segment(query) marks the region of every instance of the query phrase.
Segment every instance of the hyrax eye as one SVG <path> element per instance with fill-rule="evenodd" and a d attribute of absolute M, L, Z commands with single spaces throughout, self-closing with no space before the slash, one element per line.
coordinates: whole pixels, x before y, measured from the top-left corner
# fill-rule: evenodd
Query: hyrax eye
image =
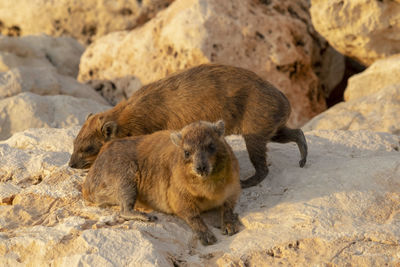
<path fill-rule="evenodd" d="M 207 148 L 209 152 L 214 152 L 216 149 L 215 145 L 212 143 L 210 143 Z"/>
<path fill-rule="evenodd" d="M 184 151 L 184 155 L 186 159 L 190 157 L 190 152 L 186 150 Z"/>
<path fill-rule="evenodd" d="M 84 148 L 82 152 L 87 153 L 94 153 L 95 151 L 95 150 L 94 146 L 89 146 L 85 148 Z"/>

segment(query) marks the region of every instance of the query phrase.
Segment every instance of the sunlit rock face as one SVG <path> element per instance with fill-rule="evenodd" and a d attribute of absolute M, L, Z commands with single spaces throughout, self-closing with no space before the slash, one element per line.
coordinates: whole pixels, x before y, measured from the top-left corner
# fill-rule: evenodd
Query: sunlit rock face
<path fill-rule="evenodd" d="M 69 37 L 57 37 L 57 38 L 45 35 L 31 35 L 18 38 L 16 37 L 0 36 L 0 72 L 5 72 L 17 67 L 46 67 L 54 70 L 63 75 L 67 75 L 76 78 L 78 72 L 78 68 L 81 56 L 85 48 L 74 39 Z"/>
<path fill-rule="evenodd" d="M 39 0 L 32 1 L 28 0 L 16 0 L 12 1 L 0 1 L 0 33 L 4 35 L 10 35 L 15 36 L 37 34 L 45 33 L 54 36 L 60 36 L 64 35 L 73 37 L 83 44 L 88 44 L 100 37 L 110 32 L 125 30 L 130 30 L 145 23 L 157 14 L 161 10 L 167 7 L 174 0 L 144 0 L 140 1 L 134 0 L 100 0 L 96 1 L 74 0 L 61 0 L 57 1 Z"/>
<path fill-rule="evenodd" d="M 400 1 L 341 0 L 334 0 L 330 1 L 320 0 L 312 0 L 310 11 L 314 27 L 322 36 L 326 38 L 331 45 L 344 55 L 354 58 L 366 65 L 370 65 L 377 60 L 396 54 L 400 53 L 400 25 L 399 21 L 400 17 Z"/>
<path fill-rule="evenodd" d="M 383 59 L 379 60 L 375 62 L 364 71 L 358 74 L 351 77 L 348 81 L 348 85 L 344 93 L 344 97 L 345 101 L 348 101 L 375 93 L 388 86 L 393 85 L 400 84 L 400 63 L 400 54 Z"/>
<path fill-rule="evenodd" d="M 97 113 L 110 108 L 110 106 L 101 104 L 94 100 L 63 95 L 47 96 L 42 96 L 30 93 L 22 93 L 15 96 L 0 100 L 0 140 L 5 139 L 17 132 L 30 128 L 37 128 L 48 127 L 63 128 L 71 126 L 82 125 L 86 118 L 89 113 Z"/>

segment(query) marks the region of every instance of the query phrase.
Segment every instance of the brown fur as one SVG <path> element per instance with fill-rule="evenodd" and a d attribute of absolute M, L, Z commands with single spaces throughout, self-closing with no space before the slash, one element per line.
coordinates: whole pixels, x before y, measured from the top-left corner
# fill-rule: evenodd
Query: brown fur
<path fill-rule="evenodd" d="M 84 198 L 99 205 L 121 205 L 121 217 L 128 219 L 137 219 L 150 221 L 155 218 L 143 213 L 133 210 L 136 200 L 142 205 L 166 213 L 175 214 L 187 222 L 196 233 L 204 245 L 215 243 L 216 239 L 200 217 L 201 212 L 215 208 L 220 207 L 222 214 L 222 232 L 231 235 L 237 232 L 239 224 L 237 217 L 233 212 L 234 207 L 240 193 L 239 169 L 237 160 L 223 136 L 224 128 L 223 121 L 214 124 L 206 122 L 193 123 L 183 128 L 181 132 L 161 131 L 152 134 L 115 140 L 104 145 L 91 168 L 83 184 L 82 189 Z"/>
<path fill-rule="evenodd" d="M 255 185 L 262 181 L 268 173 L 266 158 L 266 143 L 270 141 L 285 143 L 292 141 L 296 142 L 301 154 L 300 167 L 305 165 L 307 154 L 307 144 L 302 131 L 298 129 L 290 129 L 285 126 L 290 113 L 290 105 L 284 94 L 252 72 L 241 68 L 219 65 L 200 65 L 145 86 L 133 94 L 129 100 L 120 103 L 110 110 L 89 117 L 82 127 L 74 142 L 74 151 L 68 164 L 73 168 L 88 168 L 93 162 L 104 143 L 112 139 L 152 133 L 159 130 L 167 129 L 176 130 L 192 122 L 200 120 L 213 121 L 220 119 L 225 121 L 227 135 L 234 134 L 241 134 L 244 138 L 250 159 L 256 170 L 255 175 L 242 182 L 242 188 Z"/>

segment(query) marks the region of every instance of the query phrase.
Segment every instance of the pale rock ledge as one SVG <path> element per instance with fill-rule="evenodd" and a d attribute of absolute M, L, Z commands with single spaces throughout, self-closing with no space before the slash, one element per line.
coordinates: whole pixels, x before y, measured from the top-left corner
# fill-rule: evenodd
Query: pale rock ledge
<path fill-rule="evenodd" d="M 37 265 L 76 266 L 80 265 L 99 266 L 228 266 L 232 264 L 240 266 L 268 266 L 281 264 L 285 265 L 308 266 L 319 264 L 370 266 L 396 265 L 400 263 L 400 248 L 399 244 L 400 228 L 400 166 L 399 137 L 386 133 L 375 133 L 367 131 L 314 131 L 306 133 L 309 146 L 309 158 L 304 169 L 298 167 L 299 154 L 295 144 L 269 144 L 270 174 L 259 186 L 243 190 L 240 200 L 236 208 L 243 225 L 239 233 L 230 237 L 222 236 L 218 229 L 211 226 L 215 214 L 208 214 L 207 223 L 219 240 L 215 245 L 204 247 L 195 239 L 189 227 L 179 219 L 173 216 L 156 213 L 159 219 L 156 223 L 117 220 L 117 209 L 102 209 L 85 204 L 79 191 L 86 172 L 67 168 L 74 138 L 80 127 L 63 129 L 34 129 L 13 135 L 10 139 L 0 142 L 0 195 L 2 203 L 0 207 L 0 265 L 16 266 Z M 239 159 L 242 180 L 253 172 L 243 141 L 240 137 L 232 136 L 227 138 Z"/>

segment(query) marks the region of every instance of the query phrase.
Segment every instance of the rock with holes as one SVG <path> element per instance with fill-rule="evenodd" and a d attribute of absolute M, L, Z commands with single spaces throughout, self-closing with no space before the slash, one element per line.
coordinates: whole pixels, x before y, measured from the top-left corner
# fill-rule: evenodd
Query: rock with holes
<path fill-rule="evenodd" d="M 290 124 L 297 127 L 325 109 L 324 96 L 329 92 L 324 92 L 314 69 L 325 75 L 323 80 L 326 84 L 329 91 L 341 80 L 343 72 L 343 58 L 329 49 L 329 45 L 313 30 L 308 12 L 308 1 L 260 1 L 244 0 L 222 1 L 200 0 L 176 0 L 169 7 L 143 26 L 132 31 L 124 31 L 113 33 L 99 39 L 85 50 L 81 60 L 79 77 L 80 81 L 111 79 L 131 75 L 138 77 L 143 84 L 147 84 L 179 70 L 204 63 L 220 63 L 243 67 L 254 71 L 264 79 L 268 80 L 287 95 L 292 105 L 293 111 L 290 120 Z M 323 62 L 321 56 L 325 50 L 329 52 Z M 328 62 L 326 67 L 324 62 Z"/>
<path fill-rule="evenodd" d="M 328 40 L 330 44 L 340 52 L 345 55 L 358 60 L 366 65 L 370 65 L 377 60 L 387 57 L 391 55 L 400 53 L 400 22 L 400 2 L 396 0 L 394 1 L 377 1 L 355 0 L 334 0 L 330 1 L 322 0 L 312 0 L 310 10 L 313 24 L 318 32 Z"/>
<path fill-rule="evenodd" d="M 44 0 L 28 1 L 30 0 L 16 0 L 12 1 L 0 1 L 0 33 L 7 35 L 21 35 L 45 33 L 54 36 L 68 35 L 73 37 L 82 43 L 87 44 L 99 37 L 109 32 L 132 29 L 143 24 L 156 15 L 158 11 L 163 9 L 169 5 L 174 0 L 118 0 L 110 1 L 106 0 L 92 1 L 61 0 L 56 2 Z"/>
<path fill-rule="evenodd" d="M 54 69 L 61 74 L 76 77 L 81 56 L 85 48 L 75 40 L 68 37 L 60 37 L 56 38 L 44 35 L 37 35 L 35 36 L 14 37 L 0 36 L 0 72 L 4 72 L 14 68 L 22 66 L 27 67 L 46 67 Z"/>
<path fill-rule="evenodd" d="M 379 60 L 375 62 L 363 72 L 353 76 L 348 80 L 348 85 L 344 93 L 344 97 L 345 101 L 348 101 L 373 94 L 383 89 L 388 86 L 395 84 L 400 84 L 400 75 L 398 75 L 400 72 L 400 54 L 383 59 Z"/>
<path fill-rule="evenodd" d="M 303 127 L 303 130 L 326 129 L 359 130 L 370 130 L 384 132 L 389 132 L 395 134 L 400 135 L 400 83 L 391 85 L 374 93 L 337 104 L 324 112 L 315 117 Z"/>
<path fill-rule="evenodd" d="M 62 129 L 47 128 L 25 130 L 0 143 L 0 199 L 0 266 L 46 265 L 67 266 L 85 265 L 92 266 L 208 266 L 301 266 L 332 265 L 371 266 L 398 265 L 400 250 L 400 184 L 398 178 L 400 174 L 400 137 L 395 135 L 365 131 L 324 130 L 306 132 L 310 153 L 305 169 L 297 166 L 299 154 L 295 144 L 269 144 L 270 174 L 259 186 L 244 190 L 236 208 L 243 225 L 239 233 L 233 236 L 223 236 L 215 225 L 219 218 L 218 211 L 204 215 L 207 224 L 219 239 L 215 245 L 204 247 L 196 240 L 192 231 L 184 222 L 174 216 L 149 211 L 158 217 L 158 221 L 153 223 L 121 220 L 118 215 L 119 207 L 99 208 L 83 201 L 79 188 L 87 172 L 69 168 L 67 164 L 72 148 L 72 142 L 80 127 Z M 227 138 L 239 160 L 242 180 L 253 172 L 242 138 L 234 135 Z"/>
<path fill-rule="evenodd" d="M 42 96 L 27 92 L 0 100 L 0 140 L 6 139 L 15 133 L 30 128 L 52 127 L 57 128 L 61 128 L 70 126 L 81 125 L 85 120 L 87 114 L 100 112 L 110 108 L 110 106 L 101 104 L 94 100 L 61 95 L 47 96 Z"/>
<path fill-rule="evenodd" d="M 127 99 L 136 91 L 141 88 L 141 83 L 137 77 L 131 76 L 124 76 L 126 77 L 117 78 L 110 80 L 90 80 L 86 83 L 90 86 L 108 101 L 110 104 L 115 105 L 123 100 Z"/>
<path fill-rule="evenodd" d="M 29 92 L 41 95 L 67 95 L 94 100 L 102 104 L 107 105 L 108 103 L 101 95 L 97 93 L 90 86 L 80 83 L 70 76 L 59 74 L 54 68 L 46 67 L 27 67 L 21 66 L 12 69 L 6 72 L 0 72 L 0 99 L 16 95 L 22 92 Z"/>

